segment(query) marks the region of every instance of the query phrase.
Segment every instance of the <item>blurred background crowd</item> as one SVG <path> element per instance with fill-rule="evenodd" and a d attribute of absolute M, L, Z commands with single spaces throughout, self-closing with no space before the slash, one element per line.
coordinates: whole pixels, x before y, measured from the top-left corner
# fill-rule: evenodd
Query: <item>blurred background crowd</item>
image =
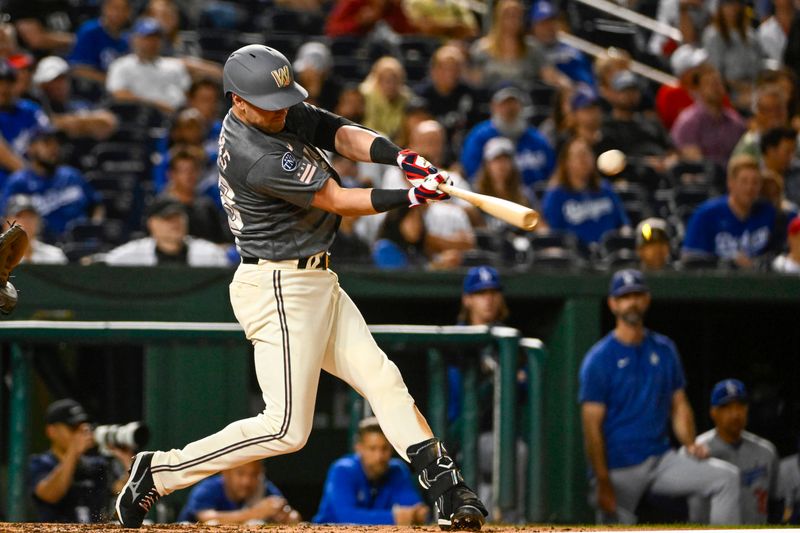
<path fill-rule="evenodd" d="M 526 234 L 459 201 L 362 218 L 344 218 L 332 254 L 336 264 L 372 265 L 386 269 L 451 269 L 482 264 L 523 271 L 532 267 L 603 269 L 637 266 L 644 269 L 753 269 L 800 273 L 800 181 L 797 134 L 800 123 L 800 18 L 795 0 L 619 0 L 609 14 L 590 0 L 257 0 L 193 2 L 189 0 L 6 0 L 0 3 L 0 205 L 5 219 L 18 221 L 36 237 L 26 260 L 33 263 L 104 262 L 113 265 L 225 266 L 239 263 L 217 188 L 216 141 L 227 105 L 221 91 L 221 67 L 230 52 L 248 43 L 264 43 L 285 53 L 312 103 L 375 129 L 450 171 L 458 185 L 534 207 L 544 216 L 535 233 Z M 332 162 L 346 186 L 407 187 L 398 168 L 354 163 L 331 153 Z M 623 168 L 597 170 L 596 155 L 618 149 L 627 157 Z M 628 21 L 638 14 L 650 18 L 644 25 Z"/>

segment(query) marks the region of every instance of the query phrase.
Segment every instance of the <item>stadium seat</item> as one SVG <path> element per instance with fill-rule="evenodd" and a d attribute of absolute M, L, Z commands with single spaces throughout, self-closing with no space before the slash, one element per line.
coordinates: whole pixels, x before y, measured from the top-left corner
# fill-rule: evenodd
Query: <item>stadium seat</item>
<path fill-rule="evenodd" d="M 688 256 L 681 259 L 679 264 L 680 264 L 682 270 L 686 271 L 709 270 L 713 270 L 719 268 L 719 261 L 716 257 L 706 256 Z"/>
<path fill-rule="evenodd" d="M 635 250 L 636 244 L 636 240 L 631 231 L 612 230 L 603 234 L 599 244 L 599 250 L 602 256 L 606 257 L 621 250 Z"/>
<path fill-rule="evenodd" d="M 533 252 L 532 257 L 532 268 L 540 268 L 558 270 L 581 268 L 584 263 L 576 251 L 564 248 L 543 248 Z"/>
<path fill-rule="evenodd" d="M 462 257 L 462 267 L 468 267 L 486 265 L 498 267 L 502 267 L 502 261 L 500 255 L 497 253 L 485 250 L 474 249 L 464 251 Z"/>
<path fill-rule="evenodd" d="M 574 251 L 578 249 L 576 236 L 569 232 L 549 229 L 545 231 L 539 231 L 529 234 L 529 238 L 531 245 L 531 249 L 534 253 L 546 249 L 559 248 Z"/>
<path fill-rule="evenodd" d="M 613 271 L 624 268 L 635 268 L 639 266 L 639 258 L 635 250 L 627 248 L 622 248 L 610 253 L 602 258 L 598 265 L 601 269 L 608 271 Z"/>

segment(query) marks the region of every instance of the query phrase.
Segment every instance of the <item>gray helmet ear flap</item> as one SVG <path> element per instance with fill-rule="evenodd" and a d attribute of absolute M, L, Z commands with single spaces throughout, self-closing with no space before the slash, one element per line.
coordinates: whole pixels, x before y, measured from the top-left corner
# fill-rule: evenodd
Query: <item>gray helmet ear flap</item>
<path fill-rule="evenodd" d="M 259 108 L 272 111 L 288 108 L 303 101 L 308 95 L 307 91 L 295 81 L 291 64 L 283 54 L 276 50 L 267 46 L 254 44 L 245 46 L 233 52 L 226 61 L 223 71 L 223 89 L 226 96 L 233 92 L 251 104 Z"/>

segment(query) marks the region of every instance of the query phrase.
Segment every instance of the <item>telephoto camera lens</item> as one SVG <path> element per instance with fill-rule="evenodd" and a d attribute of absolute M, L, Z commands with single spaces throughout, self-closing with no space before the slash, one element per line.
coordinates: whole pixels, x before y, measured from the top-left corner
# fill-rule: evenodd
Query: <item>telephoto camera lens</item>
<path fill-rule="evenodd" d="M 101 425 L 94 428 L 93 436 L 95 440 L 102 450 L 111 447 L 138 450 L 144 447 L 147 443 L 149 439 L 149 429 L 145 423 L 140 421 L 123 424 Z"/>

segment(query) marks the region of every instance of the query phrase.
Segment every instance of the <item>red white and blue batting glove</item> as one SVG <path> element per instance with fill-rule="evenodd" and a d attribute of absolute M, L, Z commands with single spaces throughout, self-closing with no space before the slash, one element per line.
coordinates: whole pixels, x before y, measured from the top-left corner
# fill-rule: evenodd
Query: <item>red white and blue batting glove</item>
<path fill-rule="evenodd" d="M 415 187 L 420 186 L 426 178 L 439 172 L 437 168 L 417 153 L 407 149 L 404 149 L 398 153 L 397 161 L 398 165 L 403 172 L 410 183 Z"/>
<path fill-rule="evenodd" d="M 424 204 L 449 199 L 450 195 L 442 191 L 438 191 L 438 186 L 443 183 L 452 185 L 453 181 L 446 172 L 439 172 L 429 176 L 417 186 L 409 189 L 409 194 L 410 206 L 413 207 Z"/>

